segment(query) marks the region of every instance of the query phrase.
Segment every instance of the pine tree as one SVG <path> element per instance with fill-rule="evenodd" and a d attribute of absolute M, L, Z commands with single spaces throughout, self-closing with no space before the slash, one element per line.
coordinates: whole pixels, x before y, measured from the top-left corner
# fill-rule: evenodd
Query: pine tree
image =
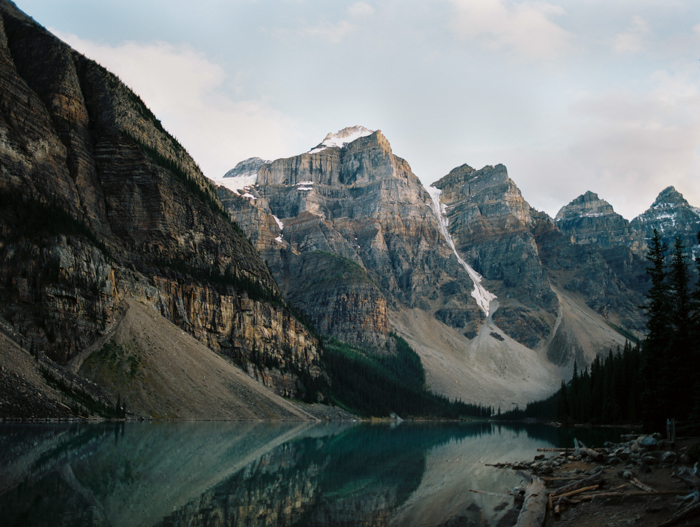
<path fill-rule="evenodd" d="M 670 322 L 672 331 L 666 354 L 667 364 L 664 380 L 669 398 L 669 407 L 665 409 L 667 417 L 686 419 L 692 408 L 692 399 L 689 395 L 697 372 L 690 369 L 693 359 L 691 350 L 693 343 L 691 336 L 691 299 L 689 285 L 689 266 L 683 240 L 679 234 L 675 240 L 669 275 L 669 285 L 670 293 L 669 304 L 671 316 Z"/>
<path fill-rule="evenodd" d="M 668 248 L 655 229 L 646 258 L 651 264 L 646 271 L 651 280 L 651 286 L 647 294 L 648 303 L 642 308 L 646 311 L 648 332 L 644 341 L 642 363 L 643 393 L 643 419 L 646 427 L 660 429 L 664 427 L 666 409 L 669 405 L 668 395 L 664 389 L 668 386 L 664 379 L 668 376 L 665 371 L 667 363 L 665 355 L 670 337 L 668 289 L 667 291 L 665 255 Z"/>
<path fill-rule="evenodd" d="M 695 372 L 694 378 L 690 381 L 694 383 L 692 392 L 694 395 L 692 403 L 693 405 L 689 421 L 694 433 L 700 432 L 700 375 L 696 372 L 700 372 L 700 254 L 695 261 L 698 272 L 698 277 L 691 298 L 691 314 L 690 318 L 691 332 L 691 340 L 692 344 L 690 357 L 691 363 L 689 367 L 690 371 Z M 700 230 L 697 234 L 698 245 L 700 243 Z"/>
<path fill-rule="evenodd" d="M 557 420 L 560 422 L 567 422 L 570 418 L 570 411 L 568 399 L 567 394 L 567 388 L 564 380 L 562 380 L 560 389 L 558 397 Z"/>

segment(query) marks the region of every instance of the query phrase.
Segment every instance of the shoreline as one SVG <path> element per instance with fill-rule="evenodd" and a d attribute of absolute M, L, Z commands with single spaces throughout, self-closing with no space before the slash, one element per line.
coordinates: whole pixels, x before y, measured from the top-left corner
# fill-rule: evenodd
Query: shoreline
<path fill-rule="evenodd" d="M 603 448 L 587 448 L 583 445 L 577 445 L 573 448 L 540 448 L 532 461 L 509 463 L 495 463 L 490 466 L 514 470 L 526 479 L 543 483 L 547 498 L 542 511 L 545 526 L 568 525 L 579 527 L 599 527 L 635 525 L 646 527 L 654 527 L 675 525 L 700 526 L 700 499 L 692 497 L 692 492 L 700 490 L 700 471 L 693 472 L 693 463 L 697 467 L 700 437 L 679 438 L 674 445 L 659 436 L 632 434 L 627 441 L 607 445 Z M 514 489 L 514 506 L 524 497 L 525 489 Z M 690 496 L 682 502 L 678 496 Z"/>

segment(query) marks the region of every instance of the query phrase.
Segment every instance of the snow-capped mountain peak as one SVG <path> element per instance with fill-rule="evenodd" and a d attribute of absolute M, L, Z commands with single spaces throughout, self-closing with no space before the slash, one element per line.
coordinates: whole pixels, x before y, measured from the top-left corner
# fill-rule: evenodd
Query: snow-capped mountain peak
<path fill-rule="evenodd" d="M 240 162 L 232 169 L 227 172 L 221 179 L 215 180 L 216 184 L 221 185 L 235 192 L 242 189 L 256 184 L 257 180 L 257 174 L 262 166 L 272 161 L 262 159 L 258 157 L 252 157 Z"/>
<path fill-rule="evenodd" d="M 337 147 L 341 148 L 350 143 L 362 137 L 370 135 L 375 132 L 362 126 L 351 126 L 343 129 L 336 133 L 328 133 L 322 142 L 307 153 L 312 154 L 318 152 L 330 147 Z"/>

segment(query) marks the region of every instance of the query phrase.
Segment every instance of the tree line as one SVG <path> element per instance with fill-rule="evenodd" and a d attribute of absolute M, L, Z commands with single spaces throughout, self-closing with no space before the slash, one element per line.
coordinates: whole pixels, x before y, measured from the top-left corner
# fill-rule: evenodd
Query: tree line
<path fill-rule="evenodd" d="M 657 429 L 662 428 L 667 418 L 676 418 L 688 429 L 700 430 L 700 279 L 691 287 L 691 259 L 680 236 L 676 237 L 669 256 L 669 249 L 655 229 L 647 257 L 650 265 L 647 270 L 651 280 L 651 286 L 647 295 L 648 301 L 644 309 L 647 315 L 647 334 L 642 346 L 641 369 L 642 384 L 641 388 L 642 408 L 641 416 L 646 427 Z M 700 272 L 700 257 L 694 261 Z M 697 238 L 700 244 L 700 231 Z"/>
<path fill-rule="evenodd" d="M 597 356 L 591 365 L 590 371 L 586 368 L 579 374 L 575 362 L 573 376 L 568 386 L 563 382 L 557 398 L 556 418 L 559 422 L 568 423 L 576 422 L 597 424 L 638 423 L 643 413 L 643 407 L 641 397 L 642 380 L 641 375 L 642 354 L 640 345 L 633 346 L 627 341 L 624 348 L 614 353 L 610 349 L 606 357 Z"/>
<path fill-rule="evenodd" d="M 575 362 L 572 380 L 567 383 L 563 382 L 559 391 L 548 399 L 531 403 L 523 410 L 518 409 L 497 416 L 506 419 L 538 418 L 543 419 L 555 419 L 563 423 L 616 424 L 629 423 L 641 423 L 649 430 L 663 430 L 667 419 L 674 418 L 686 432 L 700 432 L 700 277 L 692 285 L 691 272 L 692 259 L 680 236 L 676 237 L 671 250 L 655 229 L 646 258 L 649 263 L 647 270 L 651 283 L 643 309 L 647 317 L 647 334 L 641 344 L 626 342 L 623 349 L 609 350 L 607 356 L 597 356 L 589 368 L 579 371 Z M 700 256 L 694 262 L 700 276 Z M 700 244 L 700 231 L 697 236 Z"/>
<path fill-rule="evenodd" d="M 454 401 L 430 391 L 426 388 L 425 372 L 418 355 L 402 337 L 392 333 L 393 351 L 368 351 L 331 339 L 324 341 L 322 360 L 329 382 L 325 396 L 328 401 L 362 417 L 384 417 L 394 413 L 402 417 L 428 417 L 445 419 L 490 418 L 494 412 L 491 407 Z"/>

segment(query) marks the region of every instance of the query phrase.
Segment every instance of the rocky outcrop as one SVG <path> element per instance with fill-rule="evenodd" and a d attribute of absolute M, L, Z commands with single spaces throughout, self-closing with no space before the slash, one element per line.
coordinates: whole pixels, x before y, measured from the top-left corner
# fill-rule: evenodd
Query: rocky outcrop
<path fill-rule="evenodd" d="M 627 247 L 638 255 L 643 256 L 646 251 L 646 244 L 643 237 L 630 224 L 625 218 L 614 212 L 613 207 L 607 202 L 599 198 L 598 195 L 589 191 L 574 200 L 559 211 L 555 218 L 556 227 L 570 237 L 572 244 L 591 245 L 604 249 L 623 246 Z"/>
<path fill-rule="evenodd" d="M 535 348 L 547 339 L 556 321 L 557 313 L 557 299 L 549 285 L 547 275 L 539 256 L 535 233 L 554 229 L 550 219 L 529 206 L 514 183 L 508 176 L 505 165 L 487 166 L 479 170 L 462 164 L 433 185 L 442 191 L 441 200 L 448 220 L 449 230 L 457 249 L 467 263 L 484 277 L 487 289 L 498 297 L 499 307 L 493 314 L 493 321 L 515 340 L 531 348 Z"/>
<path fill-rule="evenodd" d="M 383 345 L 390 330 L 387 308 L 405 306 L 437 311 L 444 309 L 443 292 L 448 288 L 459 305 L 460 313 L 446 313 L 445 320 L 473 332 L 484 318 L 467 289 L 449 284 L 471 281 L 445 243 L 431 208 L 431 198 L 404 160 L 393 155 L 388 140 L 380 133 L 359 130 L 337 139 L 344 146 L 320 145 L 310 153 L 265 164 L 259 169 L 256 185 L 246 189 L 247 197 L 219 187 L 219 197 L 265 258 L 286 297 L 306 314 L 317 329 L 349 342 L 377 348 Z"/>
<path fill-rule="evenodd" d="M 700 230 L 700 208 L 691 206 L 685 199 L 673 186 L 669 186 L 660 193 L 649 209 L 632 220 L 631 224 L 647 241 L 652 239 L 654 229 L 661 235 L 662 241 L 672 247 L 676 236 L 680 235 L 686 248 L 693 248 L 695 253 L 700 254 L 697 235 Z"/>
<path fill-rule="evenodd" d="M 114 318 L 114 306 L 125 298 L 138 298 L 208 346 L 259 372 L 280 366 L 310 376 L 318 376 L 318 343 L 285 308 L 275 281 L 253 247 L 229 219 L 212 186 L 189 155 L 161 125 L 142 101 L 112 74 L 67 46 L 4 0 L 0 4 L 0 257 L 0 314 L 12 324 L 23 346 L 36 345 L 57 361 L 67 361 L 97 339 Z"/>
<path fill-rule="evenodd" d="M 240 162 L 232 169 L 227 172 L 223 177 L 226 178 L 251 178 L 256 177 L 259 170 L 263 165 L 270 162 L 257 157 L 252 157 Z"/>
<path fill-rule="evenodd" d="M 540 239 L 543 257 L 554 281 L 566 289 L 581 294 L 589 305 L 613 323 L 640 334 L 645 331 L 645 321 L 638 306 L 643 304 L 647 285 L 645 254 L 647 249 L 644 237 L 626 220 L 614 211 L 611 205 L 591 192 L 587 192 L 560 210 L 555 219 L 556 224 L 563 237 L 554 232 Z"/>

